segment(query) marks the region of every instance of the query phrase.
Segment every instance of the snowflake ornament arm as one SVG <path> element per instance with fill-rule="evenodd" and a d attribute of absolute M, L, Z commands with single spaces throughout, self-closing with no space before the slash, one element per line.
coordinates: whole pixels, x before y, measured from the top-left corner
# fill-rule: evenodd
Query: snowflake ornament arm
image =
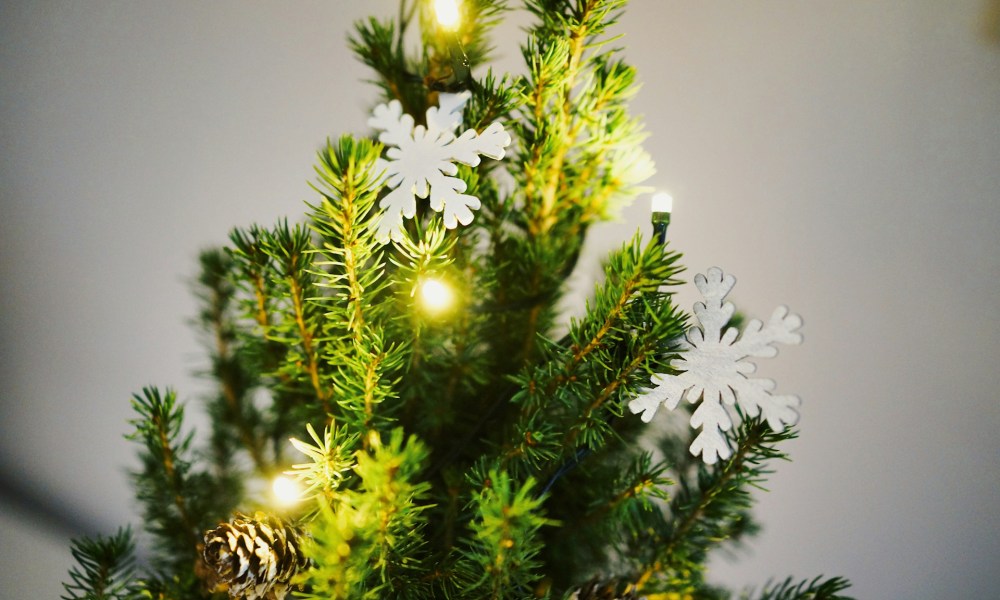
<path fill-rule="evenodd" d="M 498 160 L 503 158 L 511 139 L 500 123 L 494 121 L 480 134 L 471 128 L 456 137 L 454 131 L 461 123 L 462 111 L 471 94 L 463 91 L 459 94 L 439 94 L 439 107 L 430 107 L 426 113 L 426 126 L 416 125 L 412 116 L 404 113 L 398 100 L 377 106 L 367 124 L 380 132 L 379 140 L 388 147 L 385 159 L 380 159 L 377 167 L 382 170 L 385 184 L 394 189 L 379 202 L 383 212 L 376 228 L 376 237 L 382 244 L 392 239 L 401 240 L 403 220 L 416 215 L 416 198 L 429 198 L 429 205 L 434 211 L 442 212 L 445 226 L 454 229 L 458 224 L 467 225 L 473 220 L 473 211 L 480 208 L 479 198 L 463 193 L 467 188 L 466 182 L 456 176 L 458 169 L 456 162 L 476 167 L 484 156 Z"/>
<path fill-rule="evenodd" d="M 736 283 L 735 277 L 724 274 L 720 268 L 712 268 L 704 275 L 697 275 L 694 282 L 706 301 L 695 304 L 694 311 L 701 326 L 690 329 L 686 337 L 675 341 L 674 347 L 682 352 L 681 357 L 672 361 L 671 366 L 680 371 L 679 375 L 657 374 L 652 377 L 653 388 L 645 390 L 628 404 L 632 413 L 640 413 L 643 421 L 650 422 L 661 403 L 672 411 L 683 398 L 691 404 L 700 403 L 693 413 L 690 422 L 693 428 L 701 430 L 689 449 L 694 456 L 700 455 L 707 465 L 732 455 L 725 434 L 734 425 L 728 407 L 736 405 L 749 417 L 762 416 L 774 431 L 780 431 L 797 420 L 798 397 L 772 395 L 775 385 L 773 380 L 746 377 L 756 371 L 756 366 L 746 359 L 753 357 L 774 357 L 777 353 L 776 343 L 797 344 L 803 339 L 797 330 L 801 327 L 801 319 L 782 306 L 777 307 L 766 325 L 757 320 L 749 321 L 741 337 L 735 328 L 725 328 L 736 308 L 724 300 Z"/>

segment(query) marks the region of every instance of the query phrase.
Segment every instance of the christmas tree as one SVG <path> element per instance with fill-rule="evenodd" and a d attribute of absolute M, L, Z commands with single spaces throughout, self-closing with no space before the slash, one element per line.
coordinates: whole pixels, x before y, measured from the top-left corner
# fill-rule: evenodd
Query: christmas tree
<path fill-rule="evenodd" d="M 665 239 L 670 207 L 654 207 L 654 238 L 633 237 L 608 256 L 602 280 L 577 319 L 560 319 L 560 302 L 591 225 L 609 219 L 641 193 L 653 163 L 641 148 L 643 125 L 626 110 L 636 76 L 612 45 L 623 0 L 525 0 L 533 21 L 522 49 L 527 74 L 499 77 L 483 67 L 490 57 L 489 33 L 509 9 L 503 0 L 403 1 L 396 19 L 359 22 L 350 44 L 372 70 L 384 96 L 367 123 L 373 136 L 332 139 L 318 152 L 314 197 L 303 222 L 234 228 L 227 246 L 200 254 L 199 321 L 218 394 L 205 400 L 212 430 L 196 442 L 174 390 L 147 388 L 134 396 L 134 434 L 143 463 L 133 479 L 153 554 L 148 568 L 137 571 L 132 530 L 76 542 L 66 598 L 698 598 L 732 597 L 705 579 L 708 552 L 754 533 L 750 491 L 763 485 L 784 441 L 794 438 L 795 397 L 772 394 L 773 382 L 751 377 L 750 357 L 774 356 L 776 343 L 798 343 L 800 320 L 780 307 L 767 322 L 742 322 L 726 299 L 736 279 L 716 268 L 693 278 L 704 298 L 690 317 L 672 300 L 683 267 Z M 765 583 L 754 598 L 841 598 L 846 580 L 820 577 Z"/>

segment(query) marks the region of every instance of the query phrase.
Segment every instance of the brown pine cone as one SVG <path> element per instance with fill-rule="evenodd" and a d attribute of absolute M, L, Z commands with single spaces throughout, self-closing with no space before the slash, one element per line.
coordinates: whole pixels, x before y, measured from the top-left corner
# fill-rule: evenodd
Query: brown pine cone
<path fill-rule="evenodd" d="M 300 550 L 296 531 L 276 518 L 259 513 L 253 518 L 238 514 L 233 520 L 207 532 L 204 537 L 203 558 L 214 576 L 211 586 L 217 590 L 228 589 L 229 596 L 234 599 L 257 600 L 283 600 L 288 592 L 290 581 L 300 568 L 304 568 L 309 563 Z"/>

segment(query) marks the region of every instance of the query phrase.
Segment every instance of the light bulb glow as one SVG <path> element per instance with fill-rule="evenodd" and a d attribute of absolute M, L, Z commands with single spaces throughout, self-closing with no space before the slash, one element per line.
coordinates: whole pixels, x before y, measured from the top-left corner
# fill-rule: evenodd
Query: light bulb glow
<path fill-rule="evenodd" d="M 668 194 L 664 192 L 660 192 L 653 195 L 651 199 L 651 210 L 655 213 L 671 213 L 673 205 L 673 198 Z"/>
<path fill-rule="evenodd" d="M 294 505 L 302 499 L 303 490 L 298 481 L 284 476 L 277 476 L 272 483 L 272 491 L 279 504 L 286 506 Z"/>
<path fill-rule="evenodd" d="M 453 298 L 453 293 L 450 287 L 438 279 L 433 279 L 429 278 L 422 281 L 419 288 L 419 298 L 422 305 L 427 309 L 433 312 L 438 312 L 447 308 L 452 304 Z"/>
<path fill-rule="evenodd" d="M 435 0 L 434 5 L 436 17 L 438 22 L 441 27 L 447 30 L 453 30 L 457 28 L 460 18 L 458 0 Z"/>

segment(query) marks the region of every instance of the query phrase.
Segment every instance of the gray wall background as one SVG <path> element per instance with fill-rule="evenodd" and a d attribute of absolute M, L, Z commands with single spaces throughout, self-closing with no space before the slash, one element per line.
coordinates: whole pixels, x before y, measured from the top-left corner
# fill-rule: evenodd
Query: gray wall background
<path fill-rule="evenodd" d="M 773 0 L 726 2 L 637 0 L 618 28 L 644 83 L 633 109 L 645 115 L 659 172 L 651 182 L 677 198 L 671 241 L 685 253 L 690 276 L 718 264 L 739 277 L 733 299 L 751 316 L 766 317 L 775 304 L 786 303 L 806 318 L 806 343 L 760 365 L 782 390 L 802 396 L 801 438 L 788 446 L 795 462 L 780 465 L 757 509 L 766 530 L 746 550 L 713 561 L 714 578 L 732 585 L 759 584 L 772 576 L 842 574 L 854 579 L 858 598 L 993 598 L 1000 553 L 998 489 L 1000 356 L 1000 4 L 985 0 Z M 0 343 L 0 508 L 0 595 L 11 598 L 56 597 L 71 561 L 66 540 L 72 532 L 112 531 L 120 522 L 138 523 L 125 474 L 135 450 L 126 440 L 129 395 L 146 384 L 173 385 L 189 400 L 206 387 L 190 374 L 205 363 L 186 321 L 196 311 L 187 286 L 199 248 L 223 242 L 229 227 L 301 214 L 315 150 L 329 134 L 361 133 L 375 90 L 359 82 L 369 76 L 344 48 L 349 23 L 368 14 L 392 15 L 394 2 L 151 2 L 53 0 L 0 3 Z M 598 229 L 577 280 L 594 276 L 601 253 L 648 223 L 646 206 L 635 206 L 620 223 Z M 519 69 L 517 27 L 509 24 L 497 42 L 503 69 Z M 43 507 L 63 519 L 38 521 L 30 507 Z"/>

